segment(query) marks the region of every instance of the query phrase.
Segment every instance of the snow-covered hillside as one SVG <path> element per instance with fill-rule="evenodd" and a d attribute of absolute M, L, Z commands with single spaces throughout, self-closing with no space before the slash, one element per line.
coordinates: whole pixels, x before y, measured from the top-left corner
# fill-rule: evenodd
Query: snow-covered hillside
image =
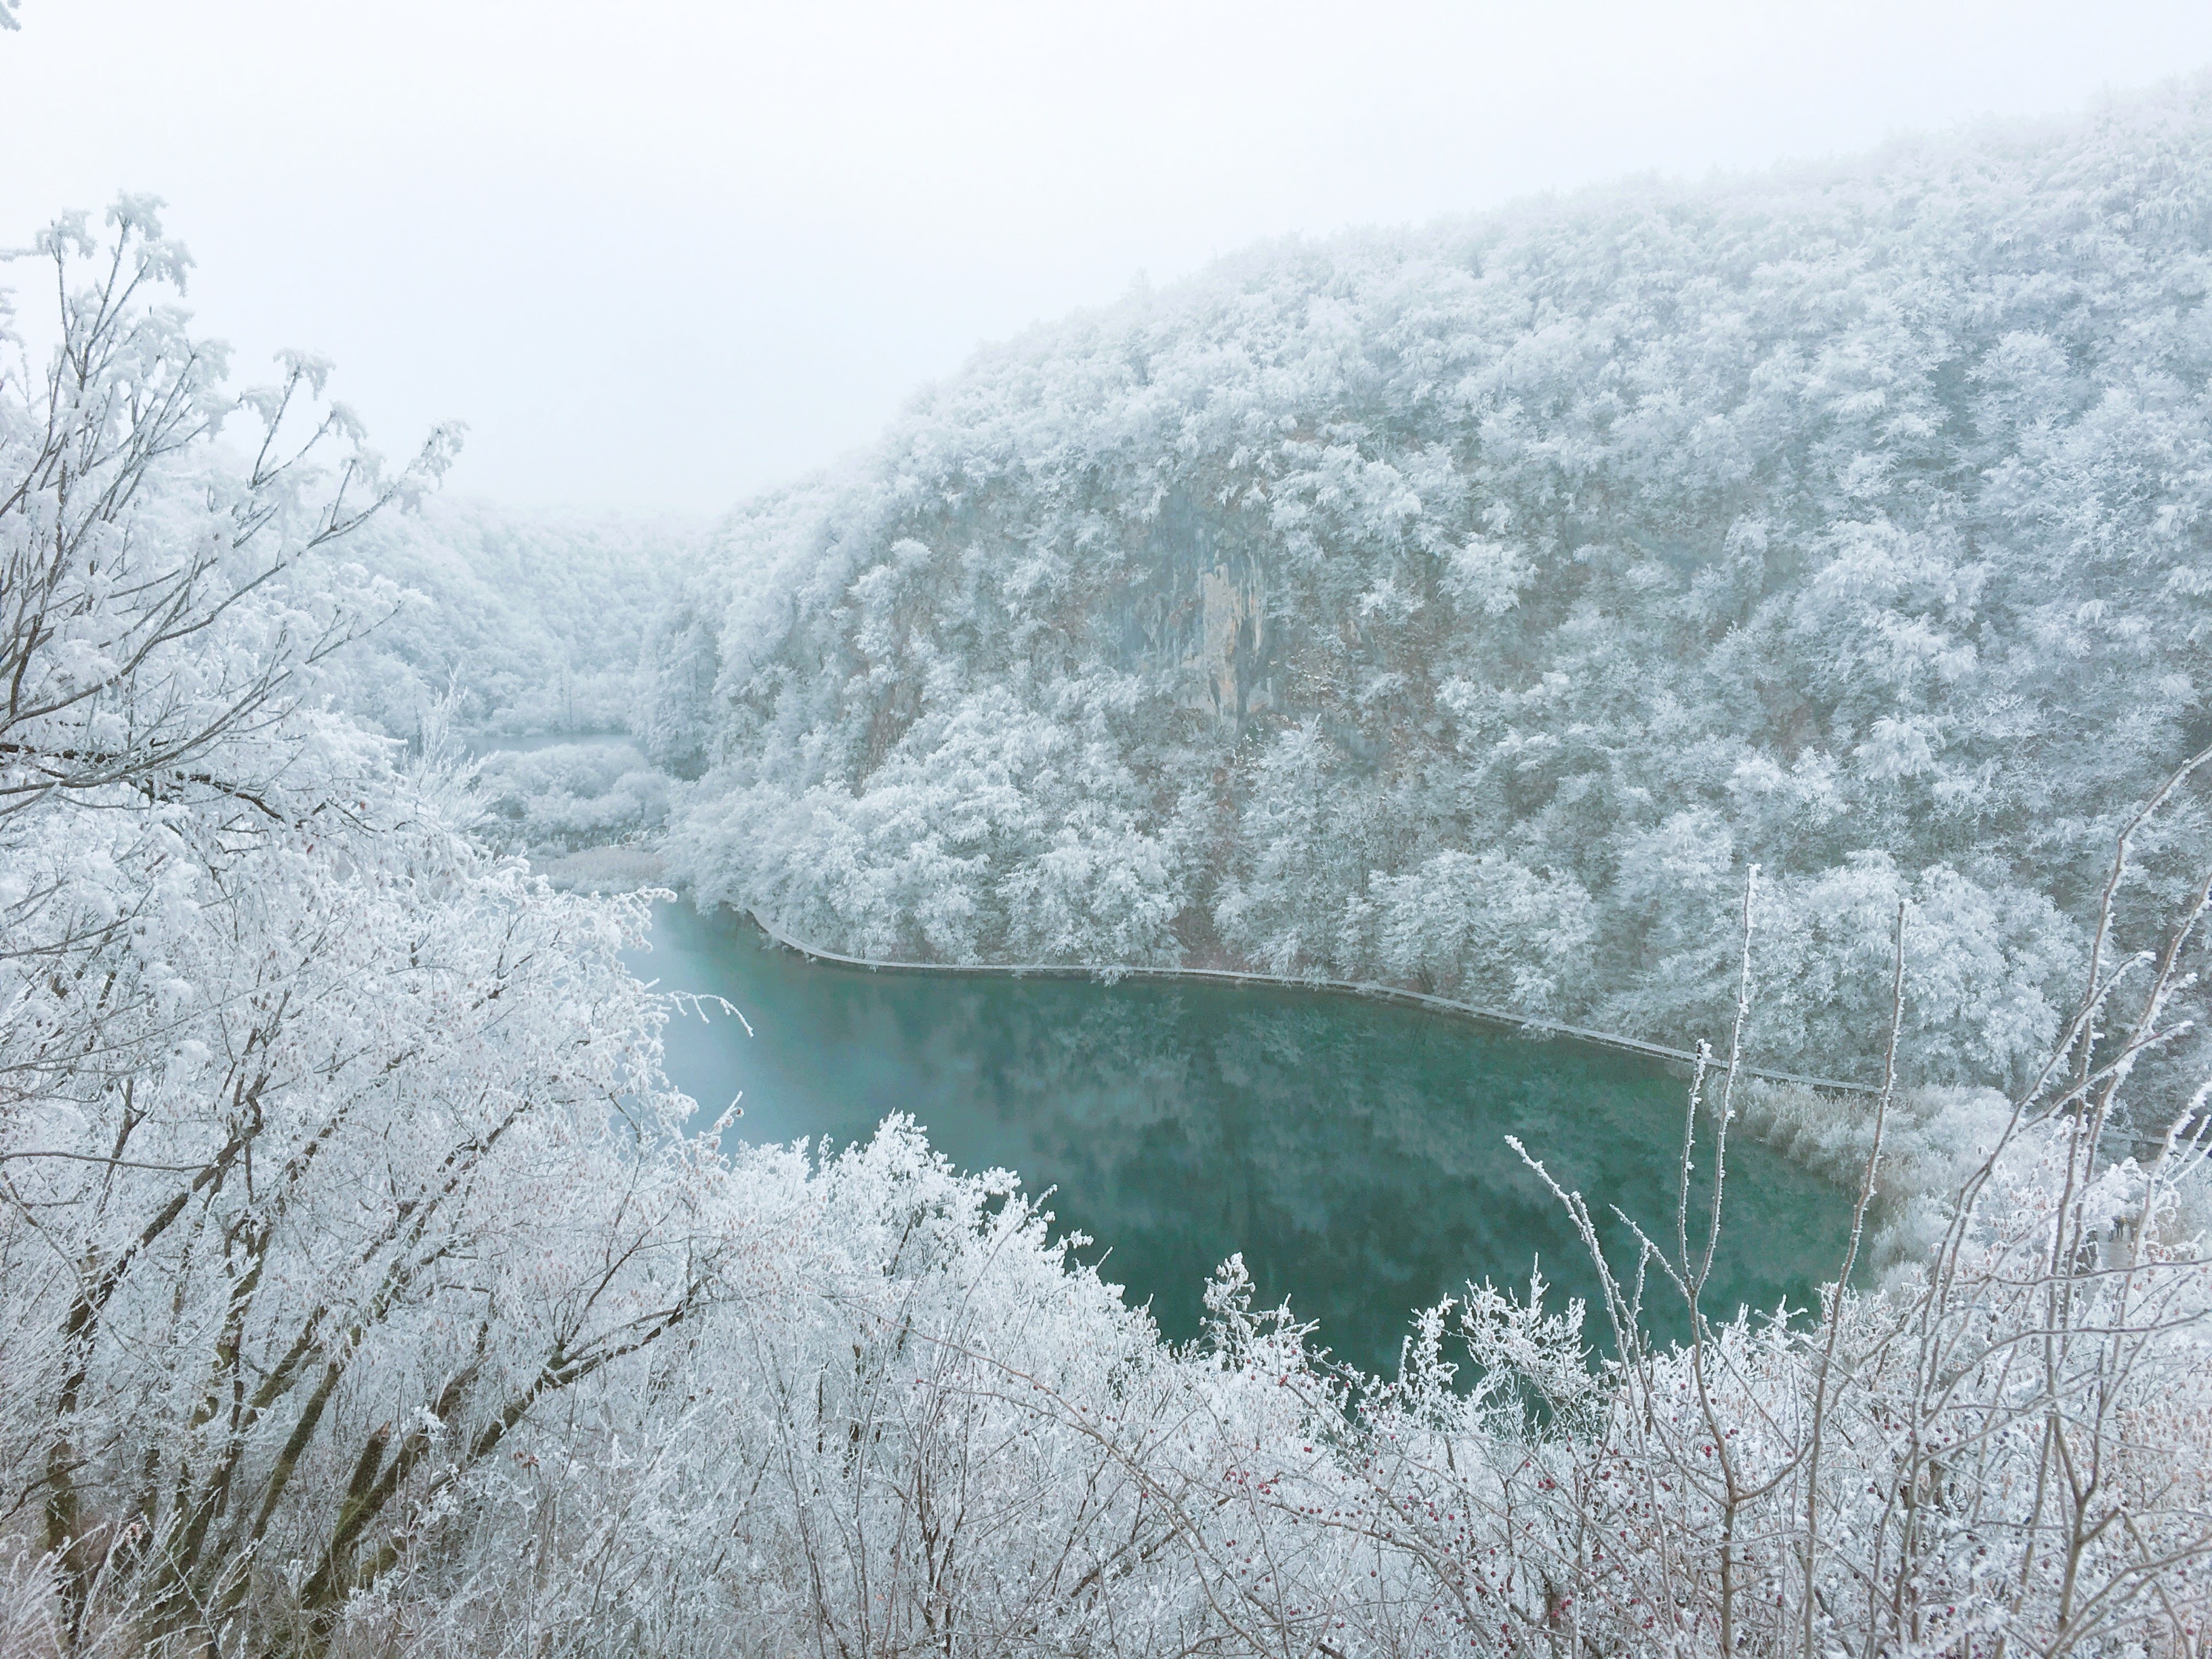
<path fill-rule="evenodd" d="M 664 796 L 618 744 L 539 747 L 502 774 L 522 818 L 577 840 L 671 806 L 702 884 L 870 946 L 1353 963 L 1656 1026 L 1711 1018 L 1744 866 L 1762 860 L 1754 1046 L 1844 1066 L 1883 1047 L 1893 982 L 1909 988 L 1906 1084 L 2014 1065 L 2067 998 L 2063 1040 L 2005 1109 L 1968 1090 L 1843 1103 L 1704 1067 L 1687 1099 L 1673 1234 L 1607 1261 L 1584 1197 L 1551 1188 L 1593 1254 L 1593 1305 L 1474 1285 L 1415 1316 L 1393 1376 L 1337 1364 L 1233 1255 L 1210 1279 L 1200 1337 L 1168 1344 L 1005 1170 L 959 1173 L 901 1115 L 861 1147 L 726 1144 L 665 1074 L 663 1030 L 702 1002 L 638 982 L 645 900 L 558 892 L 479 835 L 485 804 L 438 716 L 408 753 L 362 686 L 460 687 L 518 726 L 568 653 L 620 678 L 624 576 L 386 522 L 445 472 L 450 432 L 386 469 L 307 358 L 240 389 L 177 301 L 189 261 L 145 198 L 56 222 L 34 244 L 56 348 L 33 351 L 0 294 L 0 1655 L 524 1659 L 817 1655 L 1041 1659 L 1938 1654 L 2201 1656 L 2212 1616 L 2212 1285 L 2203 1137 L 2129 1158 L 2128 1112 L 2202 963 L 2203 797 L 2185 781 L 2115 861 L 2115 819 L 2197 736 L 2204 122 L 2185 99 L 2045 139 L 1899 155 L 1839 181 L 1575 206 L 1405 241 L 1285 251 L 995 355 L 917 412 L 867 472 L 749 512 L 650 635 L 654 696 L 638 736 L 696 784 Z M 1717 1295 L 1733 1123 L 1853 1177 L 1858 1212 L 1911 1260 L 1869 1285 L 1856 1230 L 1814 1309 L 1756 1320 Z M 367 633 L 406 580 L 431 595 L 414 635 Z M 2161 908 L 2171 944 L 2148 970 L 2128 957 Z M 1910 896 L 1901 975 L 1882 957 L 1898 894 Z"/>
<path fill-rule="evenodd" d="M 2045 1048 L 2073 991 L 2118 818 L 2212 732 L 2203 696 L 2212 610 L 2212 88 L 2202 83 L 2062 125 L 1909 143 L 1837 167 L 1689 187 L 1644 183 L 1421 230 L 1259 247 L 1182 286 L 1032 331 L 923 395 L 864 464 L 738 511 L 653 637 L 647 751 L 702 782 L 674 838 L 677 863 L 705 896 L 760 908 L 826 946 L 944 960 L 1218 961 L 1396 980 L 1676 1040 L 1725 1033 L 1747 866 L 1762 866 L 1754 1050 L 1765 1063 L 1878 1073 L 1897 909 L 1907 907 L 1908 1066 L 1923 1080 L 2008 1080 Z M 2209 823 L 2203 796 L 2187 793 L 2143 856 L 2123 926 L 2176 898 Z"/>
<path fill-rule="evenodd" d="M 414 738 L 428 708 L 451 697 L 448 717 L 459 726 L 497 734 L 626 730 L 636 697 L 635 671 L 647 625 L 668 605 L 676 567 L 698 544 L 697 528 L 681 520 L 568 514 L 518 514 L 475 502 L 432 500 L 417 514 L 379 515 L 347 543 L 345 559 L 395 583 L 410 596 L 332 662 L 326 687 L 349 711 L 397 736 Z"/>

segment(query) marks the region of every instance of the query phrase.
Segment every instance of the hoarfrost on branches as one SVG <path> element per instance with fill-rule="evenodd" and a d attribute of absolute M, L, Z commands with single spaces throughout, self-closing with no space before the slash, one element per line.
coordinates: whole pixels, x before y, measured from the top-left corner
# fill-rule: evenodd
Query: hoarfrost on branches
<path fill-rule="evenodd" d="M 488 802 L 447 729 L 457 702 L 532 720 L 526 682 L 456 684 L 441 616 L 380 657 L 393 508 L 436 479 L 451 439 L 386 470 L 301 356 L 270 390 L 236 396 L 175 301 L 186 263 L 144 200 L 52 229 L 63 346 L 42 368 L 11 338 L 0 404 L 0 1650 L 45 1655 L 1419 1655 L 2201 1654 L 2212 1608 L 2212 1271 L 2204 1256 L 2206 1097 L 2189 1048 L 2208 901 L 2197 692 L 2195 265 L 2130 237 L 2153 220 L 2188 251 L 2205 127 L 2195 91 L 2056 139 L 1986 141 L 1972 187 L 1909 149 L 1784 203 L 1577 204 L 1412 243 L 1289 250 L 1006 351 L 916 415 L 878 475 L 759 507 L 653 625 L 642 743 L 696 793 L 574 744 L 501 763 L 520 819 L 580 840 L 672 806 L 702 882 L 878 948 L 1142 961 L 1218 948 L 1296 970 L 1370 962 L 1441 987 L 1715 1034 L 1688 1091 L 1675 1229 L 1601 1265 L 1594 1308 L 1478 1285 L 1415 1319 L 1395 1376 L 1340 1366 L 1231 1259 L 1213 1279 L 1201 1339 L 1170 1346 L 1005 1171 L 956 1172 L 902 1116 L 857 1148 L 721 1147 L 661 1073 L 663 1005 L 623 968 L 647 901 L 563 896 L 478 838 Z M 1708 1305 L 1731 1136 L 1754 1128 L 1856 1183 L 1857 1224 L 1818 1308 L 1754 1316 Z M 1852 1062 L 1879 1086 L 1859 1113 L 1743 1075 L 1758 1049 Z M 339 709 L 416 710 L 412 751 Z M 1681 1346 L 1648 1336 L 1661 1303 L 1686 1317 Z M 1828 256 L 1792 263 L 1808 224 L 1836 232 Z M 1598 1251 L 1584 1198 L 1553 1189 Z"/>

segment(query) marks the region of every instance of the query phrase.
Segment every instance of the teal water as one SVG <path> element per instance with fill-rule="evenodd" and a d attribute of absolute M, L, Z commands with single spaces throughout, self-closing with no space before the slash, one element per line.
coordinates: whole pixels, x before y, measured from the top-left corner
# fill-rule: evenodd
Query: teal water
<path fill-rule="evenodd" d="M 1370 1369 L 1394 1368 L 1410 1311 L 1484 1279 L 1523 1289 L 1535 1264 L 1561 1295 L 1595 1296 L 1595 1277 L 1561 1208 L 1505 1143 L 1514 1134 L 1600 1214 L 1617 1205 L 1662 1241 L 1672 1239 L 1686 1083 L 1662 1063 L 1570 1040 L 1540 1041 L 1438 1014 L 1323 993 L 1181 982 L 1031 980 L 884 973 L 815 963 L 766 944 L 750 923 L 663 903 L 635 969 L 665 989 L 719 994 L 742 1009 L 755 1035 L 729 1019 L 676 1021 L 668 1030 L 669 1071 L 709 1123 L 740 1090 L 744 1114 L 731 1133 L 754 1141 L 864 1139 L 888 1113 L 910 1113 L 957 1166 L 1011 1168 L 1048 1200 L 1060 1228 L 1091 1237 L 1083 1254 L 1178 1339 L 1197 1332 L 1203 1282 L 1216 1263 L 1241 1250 L 1267 1304 L 1285 1297 L 1336 1355 Z M 1755 1143 L 1730 1142 L 1725 1224 L 1706 1308 L 1802 1306 L 1840 1261 L 1849 1224 L 1845 1195 Z M 1655 1326 L 1678 1334 L 1680 1310 L 1661 1305 Z M 1626 1260 L 1625 1229 L 1607 1220 L 1607 1241 Z"/>

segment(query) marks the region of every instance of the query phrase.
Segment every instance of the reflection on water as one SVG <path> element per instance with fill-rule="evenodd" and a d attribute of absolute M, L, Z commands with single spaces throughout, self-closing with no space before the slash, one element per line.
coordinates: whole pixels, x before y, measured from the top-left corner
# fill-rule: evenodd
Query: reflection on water
<path fill-rule="evenodd" d="M 1685 1084 L 1657 1062 L 1570 1041 L 1540 1042 L 1437 1015 L 1322 994 L 1189 984 L 895 975 L 816 964 L 764 944 L 750 924 L 659 905 L 652 948 L 633 964 L 666 989 L 720 994 L 742 1008 L 756 1036 L 730 1020 L 677 1022 L 669 1029 L 669 1069 L 710 1121 L 742 1089 L 745 1139 L 863 1139 L 891 1111 L 910 1112 L 957 1166 L 1012 1168 L 1033 1192 L 1049 1187 L 1059 1224 L 1097 1241 L 1087 1252 L 1176 1339 L 1197 1330 L 1205 1276 L 1231 1252 L 1242 1251 L 1265 1301 L 1286 1297 L 1336 1354 L 1370 1368 L 1394 1366 L 1408 1312 L 1483 1278 L 1524 1287 L 1534 1259 L 1563 1294 L 1592 1295 L 1595 1280 L 1558 1205 L 1504 1143 L 1513 1134 L 1597 1210 L 1617 1204 L 1659 1238 L 1671 1239 Z M 1849 1220 L 1844 1195 L 1754 1144 L 1732 1143 L 1725 1231 L 1708 1307 L 1801 1305 L 1840 1260 Z"/>

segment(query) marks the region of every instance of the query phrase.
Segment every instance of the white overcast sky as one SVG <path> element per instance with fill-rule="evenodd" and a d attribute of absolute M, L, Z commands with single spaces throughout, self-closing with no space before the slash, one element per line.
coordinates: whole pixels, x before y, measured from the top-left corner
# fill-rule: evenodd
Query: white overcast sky
<path fill-rule="evenodd" d="M 690 0 L 21 0 L 20 33 L 0 33 L 0 246 L 20 246 L 58 209 L 101 206 L 118 186 L 160 193 L 198 261 L 192 304 L 256 368 L 275 347 L 299 344 L 338 360 L 338 388 L 393 452 L 447 415 L 472 428 L 453 489 L 514 504 L 715 510 L 868 441 L 920 385 L 952 372 L 979 342 L 1123 293 L 1140 270 L 1158 285 L 1260 236 L 1422 220 L 1638 172 L 1686 175 L 1833 154 L 1983 116 L 2053 113 L 2212 63 L 2212 3 L 1668 0 L 1332 3 L 864 4 Z"/>

